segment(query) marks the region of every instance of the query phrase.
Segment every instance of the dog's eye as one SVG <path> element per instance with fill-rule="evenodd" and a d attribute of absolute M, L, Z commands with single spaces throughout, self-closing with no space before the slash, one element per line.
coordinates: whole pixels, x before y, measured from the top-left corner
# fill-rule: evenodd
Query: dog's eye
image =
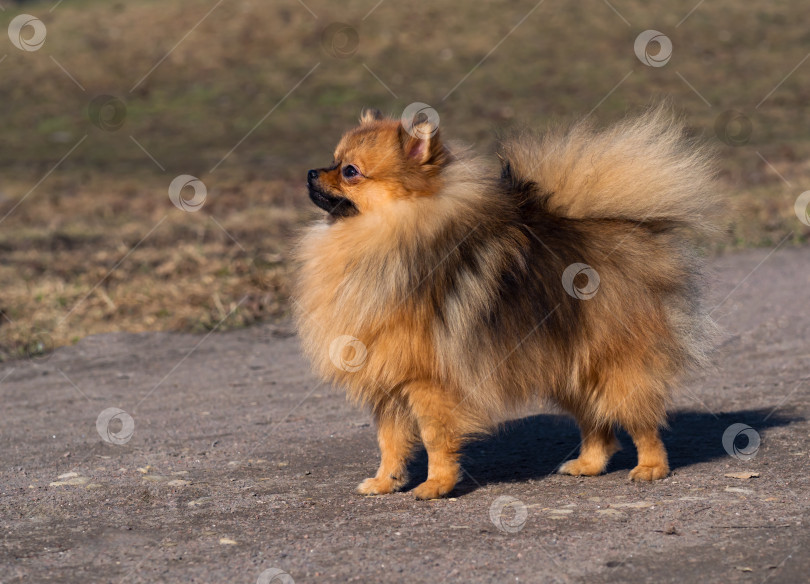
<path fill-rule="evenodd" d="M 342 175 L 346 178 L 352 178 L 360 174 L 358 170 L 355 166 L 351 165 L 346 165 L 342 170 Z"/>

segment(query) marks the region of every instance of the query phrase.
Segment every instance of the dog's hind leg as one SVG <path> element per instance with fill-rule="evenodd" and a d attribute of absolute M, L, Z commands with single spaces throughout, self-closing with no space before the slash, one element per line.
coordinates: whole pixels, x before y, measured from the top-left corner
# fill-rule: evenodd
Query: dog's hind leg
<path fill-rule="evenodd" d="M 565 462 L 559 469 L 558 473 L 579 476 L 584 475 L 591 476 L 601 474 L 605 469 L 610 458 L 620 448 L 611 425 L 597 423 L 584 416 L 576 416 L 581 431 L 582 439 L 578 458 Z"/>
<path fill-rule="evenodd" d="M 647 427 L 631 427 L 626 428 L 632 437 L 638 453 L 638 464 L 629 474 L 630 479 L 636 481 L 651 481 L 666 477 L 669 473 L 669 468 L 667 454 L 659 433 L 657 426 Z"/>
<path fill-rule="evenodd" d="M 629 432 L 636 447 L 638 455 L 638 464 L 630 473 L 629 478 L 635 481 L 650 481 L 665 478 L 669 473 L 669 468 L 667 454 L 658 429 L 666 424 L 666 406 L 668 390 L 666 382 L 640 369 L 632 370 L 626 369 L 623 373 L 612 376 L 613 383 L 608 384 L 602 403 L 608 415 Z"/>

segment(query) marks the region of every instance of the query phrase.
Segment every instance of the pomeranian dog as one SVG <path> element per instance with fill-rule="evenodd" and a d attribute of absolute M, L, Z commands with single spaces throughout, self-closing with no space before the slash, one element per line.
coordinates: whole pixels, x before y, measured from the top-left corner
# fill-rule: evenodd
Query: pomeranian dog
<path fill-rule="evenodd" d="M 599 475 L 619 446 L 614 431 L 620 425 L 630 434 L 638 452 L 638 465 L 629 473 L 632 480 L 649 481 L 668 476 L 668 458 L 658 430 L 665 425 L 668 396 L 680 373 L 705 361 L 714 325 L 700 303 L 700 261 L 693 242 L 695 234 L 711 228 L 716 202 L 711 159 L 705 147 L 690 139 L 668 109 L 659 107 L 600 132 L 582 123 L 541 136 L 522 133 L 501 143 L 500 166 L 442 142 L 438 127 L 423 117 L 409 121 L 386 119 L 376 109 L 363 111 L 359 125 L 341 138 L 330 167 L 308 171 L 309 198 L 327 214 L 306 231 L 296 252 L 300 265 L 293 301 L 303 349 L 322 378 L 345 387 L 350 398 L 371 408 L 377 429 L 381 460 L 377 474 L 358 485 L 360 494 L 392 493 L 407 484 L 406 467 L 415 445 L 421 440 L 428 454 L 428 479 L 412 490 L 416 497 L 430 500 L 450 493 L 459 479 L 461 445 L 538 402 L 552 402 L 576 418 L 582 437 L 578 457 L 563 463 L 558 472 L 570 475 Z"/>

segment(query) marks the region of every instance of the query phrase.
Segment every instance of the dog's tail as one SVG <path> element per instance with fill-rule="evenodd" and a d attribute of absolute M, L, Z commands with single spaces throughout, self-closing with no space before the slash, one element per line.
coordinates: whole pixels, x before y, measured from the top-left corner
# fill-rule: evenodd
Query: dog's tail
<path fill-rule="evenodd" d="M 712 230 L 716 222 L 720 205 L 713 178 L 713 161 L 707 146 L 685 136 L 683 126 L 666 106 L 659 106 L 638 117 L 627 119 L 603 131 L 596 131 L 589 124 L 579 123 L 566 130 L 554 130 L 543 136 L 519 135 L 503 142 L 501 155 L 505 172 L 513 181 L 534 183 L 546 200 L 545 204 L 550 213 L 576 219 L 597 218 L 624 219 L 636 221 L 663 221 L 685 225 L 700 230 Z"/>

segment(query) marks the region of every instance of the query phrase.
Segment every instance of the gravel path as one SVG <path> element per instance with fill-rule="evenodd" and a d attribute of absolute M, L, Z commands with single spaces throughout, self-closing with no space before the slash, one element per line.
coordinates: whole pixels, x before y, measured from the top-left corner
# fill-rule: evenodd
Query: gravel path
<path fill-rule="evenodd" d="M 674 473 L 656 484 L 631 484 L 626 477 L 636 457 L 628 436 L 604 477 L 577 478 L 552 474 L 556 466 L 574 454 L 579 438 L 572 422 L 546 411 L 507 425 L 499 435 L 473 444 L 465 451 L 465 475 L 453 498 L 419 503 L 408 493 L 366 498 L 354 494 L 355 485 L 377 468 L 377 448 L 368 415 L 349 406 L 339 392 L 317 383 L 309 372 L 289 327 L 266 326 L 207 336 L 120 333 L 90 337 L 41 361 L 0 364 L 0 469 L 0 517 L 4 539 L 0 554 L 0 583 L 189 582 L 258 583 L 357 582 L 802 582 L 810 572 L 810 443 L 810 293 L 810 249 L 785 249 L 772 254 L 762 249 L 713 260 L 712 295 L 725 336 L 713 359 L 716 369 L 690 381 L 676 400 L 666 438 Z M 753 444 L 738 437 L 736 457 L 727 453 L 722 436 L 735 423 L 732 433 L 751 434 Z M 414 484 L 425 477 L 424 454 L 414 464 Z"/>

